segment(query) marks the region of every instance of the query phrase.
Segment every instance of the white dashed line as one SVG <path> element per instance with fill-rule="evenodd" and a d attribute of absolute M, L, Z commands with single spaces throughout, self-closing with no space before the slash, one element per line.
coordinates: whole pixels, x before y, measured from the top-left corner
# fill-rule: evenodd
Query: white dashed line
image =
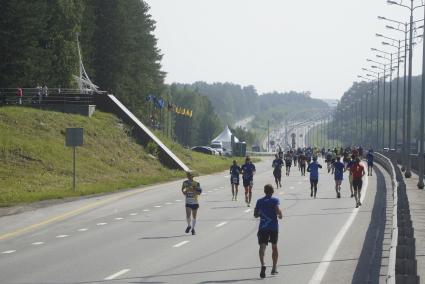
<path fill-rule="evenodd" d="M 36 242 L 32 243 L 32 245 L 41 245 L 45 243 L 43 242 Z"/>
<path fill-rule="evenodd" d="M 80 232 L 84 232 L 88 230 L 87 228 L 82 228 L 77 230 Z"/>
<path fill-rule="evenodd" d="M 282 195 L 285 193 L 283 192 L 278 193 L 281 195 Z"/>
<path fill-rule="evenodd" d="M 128 215 L 132 216 L 136 216 L 138 214 L 136 213 L 131 213 Z"/>
<path fill-rule="evenodd" d="M 298 182 L 298 184 L 302 184 L 302 182 Z"/>
<path fill-rule="evenodd" d="M 149 212 L 151 210 L 147 209 L 144 209 L 143 212 Z"/>
<path fill-rule="evenodd" d="M 104 280 L 112 280 L 130 271 L 130 269 L 124 269 L 120 271 L 105 278 Z"/>
<path fill-rule="evenodd" d="M 214 191 L 209 190 L 206 192 L 211 193 Z"/>
<path fill-rule="evenodd" d="M 181 247 L 182 246 L 190 242 L 188 241 L 183 241 L 173 246 L 175 248 Z"/>
<path fill-rule="evenodd" d="M 225 222 L 220 223 L 215 226 L 216 227 L 218 228 L 223 226 L 227 224 L 226 220 Z"/>
<path fill-rule="evenodd" d="M 68 235 L 60 235 L 56 236 L 56 238 L 65 238 L 70 236 Z"/>
<path fill-rule="evenodd" d="M 244 213 L 248 213 L 253 209 L 248 209 L 244 211 Z"/>
<path fill-rule="evenodd" d="M 218 191 L 220 189 L 216 188 L 215 187 L 214 191 Z"/>
<path fill-rule="evenodd" d="M 172 205 L 174 203 L 168 202 L 164 203 L 167 205 Z"/>
<path fill-rule="evenodd" d="M 159 205 L 157 205 L 153 207 L 157 208 L 161 208 L 163 206 Z"/>
<path fill-rule="evenodd" d="M 113 219 L 117 220 L 123 220 L 125 218 L 119 217 Z"/>
<path fill-rule="evenodd" d="M 227 175 L 225 176 L 223 177 L 225 178 L 229 178 L 231 176 Z"/>
<path fill-rule="evenodd" d="M 98 223 L 95 225 L 99 226 L 103 226 L 107 224 L 108 223 Z"/>
<path fill-rule="evenodd" d="M 224 189 L 223 185 L 222 187 L 218 187 L 221 189 Z"/>
<path fill-rule="evenodd" d="M 10 254 L 16 252 L 16 250 L 6 250 L 8 251 L 3 251 L 2 254 Z"/>
<path fill-rule="evenodd" d="M 294 189 L 294 186 L 290 186 L 290 189 Z"/>
<path fill-rule="evenodd" d="M 181 202 L 183 200 L 177 199 L 176 198 L 175 202 Z"/>

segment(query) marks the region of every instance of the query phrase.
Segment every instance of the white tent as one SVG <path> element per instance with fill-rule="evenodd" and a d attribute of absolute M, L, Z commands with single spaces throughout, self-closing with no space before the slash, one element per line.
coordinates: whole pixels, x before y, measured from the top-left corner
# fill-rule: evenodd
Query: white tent
<path fill-rule="evenodd" d="M 232 150 L 231 141 L 232 133 L 227 125 L 223 131 L 214 139 L 213 138 L 212 143 L 217 142 L 221 142 L 223 146 L 225 153 L 229 153 L 230 154 Z M 238 138 L 234 136 L 234 141 L 235 143 L 239 142 L 239 139 Z"/>

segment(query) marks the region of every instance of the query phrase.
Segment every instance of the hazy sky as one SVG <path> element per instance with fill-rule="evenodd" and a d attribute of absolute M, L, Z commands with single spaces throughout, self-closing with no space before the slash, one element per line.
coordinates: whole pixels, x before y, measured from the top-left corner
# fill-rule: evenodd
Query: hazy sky
<path fill-rule="evenodd" d="M 375 33 L 383 33 L 389 37 L 403 38 L 405 34 L 384 29 L 386 22 L 377 20 L 378 15 L 402 21 L 408 21 L 408 9 L 387 5 L 385 0 L 145 0 L 151 7 L 150 12 L 157 23 L 155 34 L 159 41 L 158 45 L 164 55 L 162 69 L 168 73 L 166 82 L 190 83 L 200 80 L 210 82 L 231 82 L 243 85 L 254 85 L 260 93 L 272 91 L 311 91 L 314 98 L 340 98 L 362 72 L 361 67 L 370 67 L 365 58 L 376 58 L 370 48 L 374 47 L 389 51 L 394 50 L 381 45 L 382 39 L 376 38 Z M 414 74 L 421 74 L 422 43 L 415 48 L 414 61 Z M 416 19 L 422 19 L 424 14 L 422 9 L 417 9 Z M 418 5 L 422 0 L 416 0 Z"/>

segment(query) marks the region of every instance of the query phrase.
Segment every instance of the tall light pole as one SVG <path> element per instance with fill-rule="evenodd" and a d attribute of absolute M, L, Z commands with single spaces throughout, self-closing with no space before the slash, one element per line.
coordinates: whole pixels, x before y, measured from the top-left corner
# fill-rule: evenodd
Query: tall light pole
<path fill-rule="evenodd" d="M 365 142 L 371 143 L 369 139 L 368 138 L 368 127 L 369 123 L 368 118 L 368 105 L 370 94 L 372 98 L 373 96 L 373 80 L 363 76 L 359 75 L 357 77 L 365 81 L 371 86 L 370 91 L 369 90 L 366 94 L 365 105 L 365 138 L 366 136 Z M 372 76 L 371 74 L 367 74 L 366 76 Z M 373 107 L 372 103 L 371 102 L 371 107 Z"/>
<path fill-rule="evenodd" d="M 412 68 L 413 50 L 412 46 L 413 40 L 413 14 L 414 10 L 418 8 L 424 6 L 422 5 L 418 6 L 414 6 L 414 0 L 410 0 L 410 7 L 397 2 L 388 0 L 387 3 L 390 4 L 395 5 L 406 8 L 410 10 L 410 22 L 409 27 L 410 25 L 409 38 L 409 74 L 408 83 L 407 104 L 407 108 L 406 112 L 407 116 L 406 126 L 406 142 L 407 146 L 406 157 L 406 164 L 405 177 L 408 178 L 412 177 L 411 170 L 411 159 L 410 155 L 411 149 L 411 106 L 412 84 Z"/>
<path fill-rule="evenodd" d="M 418 173 L 419 177 L 419 180 L 417 185 L 419 189 L 424 189 L 424 122 L 425 116 L 424 118 L 425 108 L 425 43 L 423 46 L 423 51 L 422 72 L 422 76 L 421 99 L 420 119 L 419 140 L 420 144 L 419 163 L 419 169 Z M 423 34 L 425 37 L 425 27 L 422 29 L 424 30 Z M 425 8 L 424 10 L 424 19 L 425 17 Z"/>
<path fill-rule="evenodd" d="M 363 69 L 363 70 L 368 72 L 373 73 L 373 75 L 369 74 L 367 76 L 374 78 L 377 80 L 377 90 L 376 109 L 376 136 L 375 145 L 379 150 L 379 111 L 380 107 L 379 103 L 380 89 L 380 73 L 375 71 L 364 68 Z M 372 128 L 373 130 L 373 126 L 371 126 Z"/>
<path fill-rule="evenodd" d="M 383 86 L 382 111 L 383 115 L 382 116 L 382 142 L 381 144 L 383 149 L 385 146 L 385 133 L 386 135 L 385 128 L 385 110 L 386 90 L 386 81 L 387 73 L 386 75 L 387 69 L 387 64 L 386 64 L 369 59 L 367 60 L 370 62 L 372 62 L 380 65 L 374 65 L 370 66 L 374 69 L 377 69 L 383 71 L 383 78 L 382 76 L 383 82 Z"/>

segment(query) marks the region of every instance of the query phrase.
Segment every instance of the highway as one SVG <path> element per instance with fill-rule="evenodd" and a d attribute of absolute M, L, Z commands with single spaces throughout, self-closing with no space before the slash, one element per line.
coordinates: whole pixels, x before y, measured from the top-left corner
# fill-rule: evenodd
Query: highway
<path fill-rule="evenodd" d="M 284 216 L 280 222 L 278 275 L 270 276 L 271 252 L 269 247 L 266 254 L 267 278 L 260 281 L 257 237 L 258 220 L 252 217 L 256 199 L 262 197 L 264 184 L 273 182 L 270 157 L 257 164 L 257 173 L 254 179 L 254 204 L 249 209 L 245 204 L 241 189 L 237 202 L 231 201 L 231 197 L 228 172 L 224 172 L 198 178 L 203 189 L 201 197 L 195 236 L 183 233 L 186 226 L 183 195 L 180 190 L 182 181 L 178 181 L 54 205 L 0 218 L 0 283 L 12 284 L 57 283 L 255 283 L 262 281 L 266 283 L 384 283 L 385 256 L 382 252 L 382 244 L 385 240 L 385 222 L 386 198 L 389 193 L 389 176 L 378 165 L 372 177 L 365 177 L 363 206 L 358 209 L 354 208 L 354 200 L 350 197 L 347 176 L 343 183 L 342 198 L 336 199 L 333 178 L 324 168 L 320 172 L 318 199 L 311 199 L 308 178 L 300 176 L 300 172 L 293 166 L 290 177 L 283 176 L 283 189 L 277 189 L 275 195 L 280 198 Z"/>

